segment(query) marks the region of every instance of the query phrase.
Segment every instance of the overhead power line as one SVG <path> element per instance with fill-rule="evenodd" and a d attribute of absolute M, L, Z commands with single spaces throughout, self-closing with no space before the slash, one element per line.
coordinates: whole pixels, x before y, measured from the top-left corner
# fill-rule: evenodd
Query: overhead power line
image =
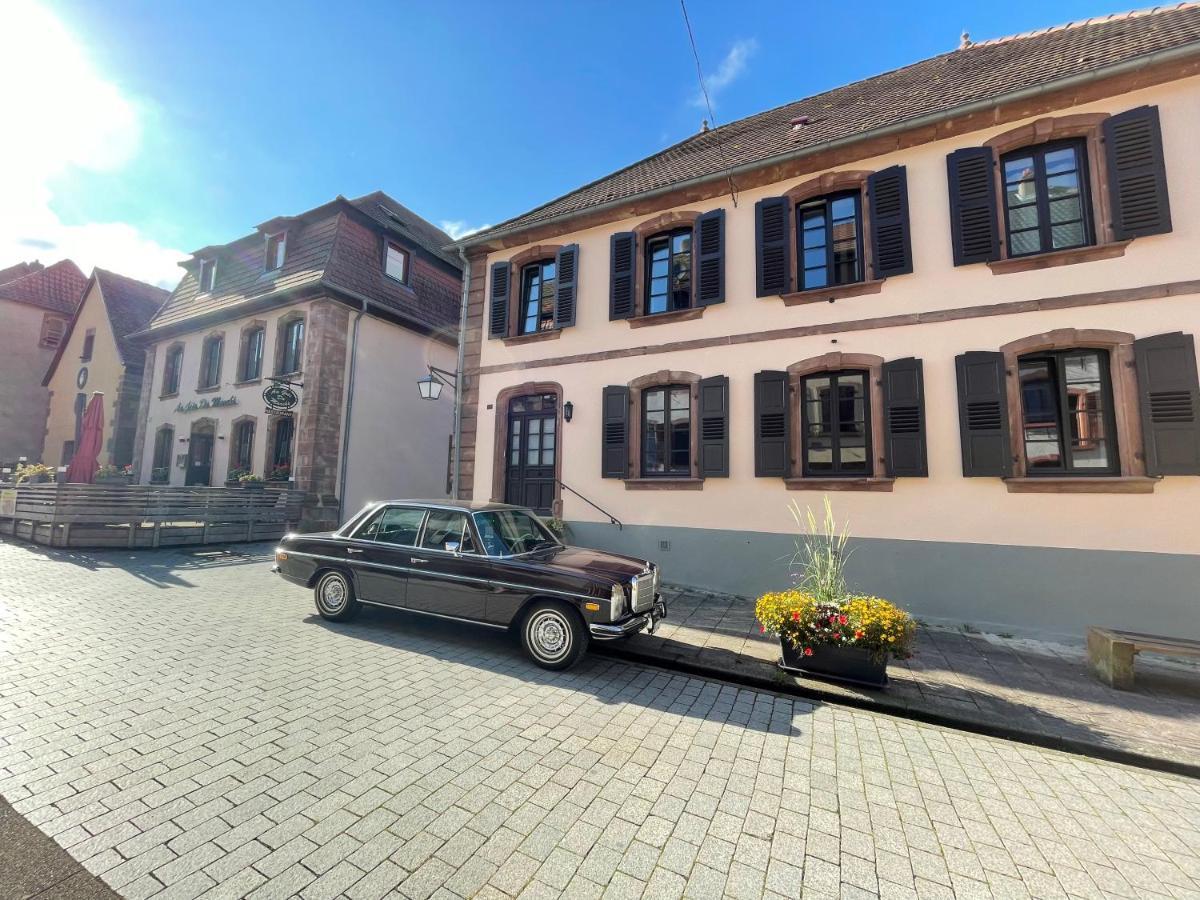
<path fill-rule="evenodd" d="M 681 9 L 694 59 L 701 92 L 705 102 L 713 129 L 717 129 L 717 123 L 703 74 L 694 36 L 687 10 L 685 0 L 680 0 Z M 737 194 L 722 135 L 717 135 L 716 139 L 727 179 L 731 198 L 735 209 L 738 204 Z"/>

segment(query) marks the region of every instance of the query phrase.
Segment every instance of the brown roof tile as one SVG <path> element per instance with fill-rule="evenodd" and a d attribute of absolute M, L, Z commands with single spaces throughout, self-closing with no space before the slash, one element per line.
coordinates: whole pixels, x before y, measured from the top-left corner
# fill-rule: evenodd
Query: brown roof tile
<path fill-rule="evenodd" d="M 968 104 L 998 99 L 1010 92 L 1105 68 L 1152 53 L 1200 43 L 1200 3 L 1186 3 L 1176 6 L 1111 16 L 976 44 L 763 112 L 688 138 L 660 152 L 521 215 L 463 239 L 461 245 L 481 243 L 500 232 L 509 233 L 690 180 L 722 174 L 728 168 L 757 165 L 794 152 L 809 149 Z M 793 132 L 791 122 L 805 116 L 810 122 Z"/>
<path fill-rule="evenodd" d="M 72 315 L 80 303 L 87 279 L 75 263 L 67 259 L 0 285 L 0 299 L 37 306 L 52 311 Z"/>
<path fill-rule="evenodd" d="M 99 283 L 121 359 L 127 365 L 140 363 L 139 352 L 131 336 L 145 328 L 170 295 L 169 291 L 150 284 L 102 269 L 94 269 L 94 276 Z"/>
<path fill-rule="evenodd" d="M 44 268 L 41 263 L 37 261 L 31 262 L 24 262 L 24 261 L 0 270 L 0 286 L 23 276 L 42 270 Z"/>
<path fill-rule="evenodd" d="M 251 302 L 286 291 L 320 286 L 363 294 L 423 327 L 440 330 L 456 326 L 458 307 L 427 296 L 427 291 L 397 287 L 382 275 L 382 233 L 426 252 L 457 271 L 455 258 L 442 249 L 451 239 L 381 191 L 352 200 L 340 199 L 288 220 L 288 245 L 283 267 L 275 271 L 264 271 L 264 238 L 258 232 L 223 246 L 204 248 L 197 256 L 215 256 L 217 266 L 214 292 L 200 294 L 195 263 L 189 263 L 185 275 L 148 327 L 156 331 L 179 327 L 192 320 L 210 316 L 234 317 Z"/>

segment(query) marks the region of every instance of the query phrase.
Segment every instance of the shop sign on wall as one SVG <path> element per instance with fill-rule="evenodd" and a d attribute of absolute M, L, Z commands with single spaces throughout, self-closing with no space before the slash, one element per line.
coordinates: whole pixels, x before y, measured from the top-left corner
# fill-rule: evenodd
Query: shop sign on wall
<path fill-rule="evenodd" d="M 227 407 L 238 405 L 238 400 L 236 396 L 231 396 L 227 398 L 214 397 L 191 401 L 184 403 L 180 403 L 175 407 L 176 412 L 185 413 L 214 408 Z"/>

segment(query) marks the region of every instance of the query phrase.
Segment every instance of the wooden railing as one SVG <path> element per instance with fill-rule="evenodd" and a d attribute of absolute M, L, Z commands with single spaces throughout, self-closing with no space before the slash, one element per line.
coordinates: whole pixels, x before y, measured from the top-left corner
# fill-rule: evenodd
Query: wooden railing
<path fill-rule="evenodd" d="M 0 488 L 0 533 L 55 547 L 157 547 L 276 539 L 297 526 L 301 513 L 302 493 L 293 489 L 251 488 L 177 487 L 157 485 L 132 485 L 42 484 Z"/>

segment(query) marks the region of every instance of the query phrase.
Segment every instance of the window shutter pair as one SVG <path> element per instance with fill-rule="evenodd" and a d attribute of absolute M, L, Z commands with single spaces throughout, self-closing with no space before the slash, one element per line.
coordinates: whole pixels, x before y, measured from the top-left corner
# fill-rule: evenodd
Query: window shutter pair
<path fill-rule="evenodd" d="M 576 319 L 579 247 L 576 243 L 560 248 L 556 256 L 557 289 L 555 299 L 554 322 L 556 328 L 574 326 Z M 509 335 L 509 310 L 511 302 L 511 264 L 507 261 L 494 263 L 491 268 L 491 279 L 489 329 L 489 338 L 502 338 Z"/>
<path fill-rule="evenodd" d="M 928 473 L 926 443 L 922 361 L 913 357 L 884 363 L 882 372 L 884 425 L 883 444 L 886 472 L 890 477 L 926 477 Z M 785 371 L 763 371 L 755 374 L 755 477 L 787 477 L 790 473 L 790 439 L 792 414 L 789 399 L 789 377 Z"/>
<path fill-rule="evenodd" d="M 699 437 L 699 472 L 701 477 L 729 477 L 729 401 L 728 378 L 723 375 L 700 380 L 698 419 Z M 602 478 L 627 478 L 629 474 L 629 440 L 631 424 L 629 420 L 629 389 L 625 386 L 608 386 L 603 389 L 602 408 Z"/>
<path fill-rule="evenodd" d="M 894 166 L 869 175 L 867 197 L 873 253 L 872 270 L 874 277 L 879 279 L 913 272 L 906 170 L 905 166 Z M 791 275 L 791 205 L 787 197 L 772 197 L 759 200 L 755 206 L 756 297 L 774 296 L 791 292 L 794 288 Z"/>
<path fill-rule="evenodd" d="M 1172 228 L 1159 118 L 1157 107 L 1144 106 L 1107 118 L 1102 127 L 1108 173 L 1108 190 L 1112 208 L 1114 237 L 1119 240 L 1170 232 Z M 995 175 L 995 155 L 990 147 L 958 149 L 947 156 L 949 196 L 954 266 L 1000 259 L 1000 235 Z"/>
<path fill-rule="evenodd" d="M 693 288 L 696 306 L 700 307 L 724 302 L 725 265 L 724 254 L 724 209 L 719 209 L 702 214 L 696 219 L 693 235 L 694 270 L 695 274 Z M 638 260 L 637 251 L 637 235 L 633 232 L 621 232 L 612 235 L 610 241 L 610 320 L 628 319 L 635 316 L 637 308 L 635 293 Z"/>
<path fill-rule="evenodd" d="M 1193 336 L 1176 332 L 1134 341 L 1134 348 L 1147 475 L 1200 474 L 1200 392 Z M 1003 354 L 996 352 L 970 352 L 956 357 L 963 470 L 967 477 L 1012 475 L 1014 462 L 1011 449 L 1005 364 Z"/>

